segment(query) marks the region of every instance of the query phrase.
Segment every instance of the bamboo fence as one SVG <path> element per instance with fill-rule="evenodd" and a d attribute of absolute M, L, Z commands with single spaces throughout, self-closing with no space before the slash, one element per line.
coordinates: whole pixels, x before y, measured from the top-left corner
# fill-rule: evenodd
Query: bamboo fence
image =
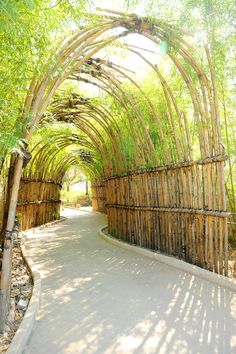
<path fill-rule="evenodd" d="M 131 172 L 123 176 L 116 176 L 108 178 L 104 183 L 97 184 L 93 189 L 94 203 L 95 210 L 103 211 L 106 206 L 108 217 L 108 228 L 110 234 L 126 242 L 177 257 L 183 260 L 219 274 L 228 275 L 228 245 L 227 224 L 229 214 L 222 207 L 218 199 L 221 192 L 221 182 L 217 175 L 218 166 L 226 157 L 219 156 L 218 158 L 210 159 L 188 163 L 187 162 L 149 169 L 144 169 Z M 205 174 L 209 175 L 206 182 Z M 216 177 L 216 183 L 212 182 Z"/>
<path fill-rule="evenodd" d="M 107 213 L 106 202 L 107 202 L 106 191 L 106 183 L 105 181 L 102 183 L 95 183 L 91 185 L 92 201 L 92 207 L 94 211 L 102 212 L 103 213 Z"/>
<path fill-rule="evenodd" d="M 17 213 L 21 226 L 21 230 L 25 230 L 33 227 L 41 225 L 59 218 L 60 216 L 60 209 L 61 205 L 60 196 L 61 185 L 52 181 L 22 178 L 20 184 L 19 196 L 17 206 Z"/>

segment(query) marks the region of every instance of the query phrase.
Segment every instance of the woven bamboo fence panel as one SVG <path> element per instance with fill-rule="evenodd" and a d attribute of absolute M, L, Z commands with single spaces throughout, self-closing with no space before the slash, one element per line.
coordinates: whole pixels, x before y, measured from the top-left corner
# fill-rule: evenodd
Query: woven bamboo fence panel
<path fill-rule="evenodd" d="M 167 166 L 149 170 L 133 172 L 124 176 L 107 179 L 107 208 L 109 233 L 123 241 L 173 256 L 211 271 L 225 275 L 228 275 L 228 245 L 227 222 L 229 214 L 222 209 L 221 192 L 223 188 L 218 173 L 219 165 L 223 163 L 224 157 L 220 157 L 203 161 Z"/>
<path fill-rule="evenodd" d="M 51 181 L 41 180 L 35 180 L 24 178 L 22 178 L 20 184 L 19 196 L 18 200 L 17 209 L 17 213 L 19 217 L 21 225 L 21 230 L 25 230 L 33 227 L 41 225 L 59 218 L 60 214 L 60 205 L 61 207 L 60 195 L 61 185 Z"/>
<path fill-rule="evenodd" d="M 107 202 L 106 191 L 106 182 L 104 181 L 102 182 L 92 184 L 91 188 L 92 196 L 92 207 L 94 211 L 98 211 L 103 213 L 107 213 L 106 202 Z"/>

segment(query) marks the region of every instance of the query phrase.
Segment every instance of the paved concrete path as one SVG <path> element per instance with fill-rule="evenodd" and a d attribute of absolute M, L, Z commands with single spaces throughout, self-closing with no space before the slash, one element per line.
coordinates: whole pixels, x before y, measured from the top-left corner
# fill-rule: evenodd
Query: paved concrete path
<path fill-rule="evenodd" d="M 236 320 L 235 297 L 233 302 L 233 294 L 229 291 L 153 260 L 109 244 L 97 236 L 97 229 L 107 223 L 105 217 L 96 213 L 71 210 L 66 212 L 69 219 L 61 224 L 39 231 L 27 241 L 26 246 L 30 255 L 33 259 L 42 275 L 42 299 L 35 330 L 25 354 L 67 354 L 71 353 L 86 354 L 136 354 L 140 353 L 177 354 L 203 353 L 210 354 L 216 353 L 223 354 L 236 353 Z"/>

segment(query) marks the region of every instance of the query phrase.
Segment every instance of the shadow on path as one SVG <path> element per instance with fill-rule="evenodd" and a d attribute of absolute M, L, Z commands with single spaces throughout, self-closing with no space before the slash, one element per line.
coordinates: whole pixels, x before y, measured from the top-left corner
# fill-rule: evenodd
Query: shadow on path
<path fill-rule="evenodd" d="M 67 210 L 68 220 L 62 224 L 37 232 L 26 242 L 27 252 L 34 261 L 42 277 L 42 299 L 35 330 L 26 352 L 27 354 L 80 353 L 86 354 L 95 353 L 107 354 L 120 353 L 128 354 L 149 353 L 167 354 L 174 353 L 205 353 L 210 354 L 214 353 L 225 354 L 236 353 L 236 319 L 235 296 L 230 291 L 150 259 L 109 244 L 96 236 L 97 230 L 106 223 L 105 217 L 96 213 L 89 213 L 85 211 Z"/>

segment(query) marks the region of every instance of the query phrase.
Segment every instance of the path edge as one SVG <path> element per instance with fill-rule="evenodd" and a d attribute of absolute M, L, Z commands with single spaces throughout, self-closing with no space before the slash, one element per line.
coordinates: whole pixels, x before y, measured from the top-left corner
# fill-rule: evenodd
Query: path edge
<path fill-rule="evenodd" d="M 62 217 L 58 220 L 56 220 L 31 229 L 21 232 L 22 239 L 21 248 L 22 255 L 25 262 L 31 274 L 33 281 L 33 289 L 29 304 L 22 320 L 5 354 L 22 354 L 24 351 L 33 331 L 39 307 L 41 294 L 41 278 L 40 273 L 36 271 L 36 268 L 31 258 L 27 258 L 27 252 L 24 243 L 24 239 L 27 238 L 27 234 L 36 232 L 37 231 L 54 225 L 64 221 L 68 218 Z"/>
<path fill-rule="evenodd" d="M 98 234 L 101 238 L 110 243 L 117 246 L 128 250 L 147 257 L 154 259 L 171 267 L 176 268 L 182 271 L 187 272 L 204 280 L 214 283 L 219 286 L 226 288 L 231 291 L 236 292 L 236 280 L 205 270 L 195 265 L 190 264 L 176 258 L 166 255 L 134 245 L 129 244 L 125 242 L 115 238 L 110 235 L 105 234 L 103 230 L 107 228 L 107 226 L 103 226 L 98 230 Z"/>

